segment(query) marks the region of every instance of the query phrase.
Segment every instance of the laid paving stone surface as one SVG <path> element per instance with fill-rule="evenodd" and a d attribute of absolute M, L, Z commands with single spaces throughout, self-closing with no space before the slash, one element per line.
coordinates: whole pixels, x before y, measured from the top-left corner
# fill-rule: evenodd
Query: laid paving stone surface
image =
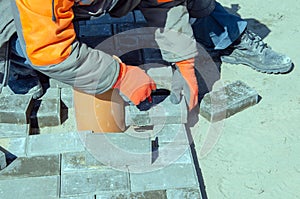
<path fill-rule="evenodd" d="M 12 138 L 1 138 L 0 140 L 0 144 L 1 148 L 3 148 L 11 154 L 11 156 L 22 157 L 26 156 L 26 151 L 27 137 L 16 137 Z"/>
<path fill-rule="evenodd" d="M 0 123 L 0 139 L 3 138 L 23 137 L 26 137 L 29 133 L 30 125 L 28 124 L 16 124 L 4 123 Z"/>
<path fill-rule="evenodd" d="M 0 173 L 0 182 L 3 180 L 22 178 L 50 176 L 56 176 L 60 174 L 60 160 L 59 155 L 54 155 L 52 156 L 46 156 L 26 157 L 22 157 L 18 158 L 15 160 L 8 166 L 3 170 Z"/>
<path fill-rule="evenodd" d="M 154 191 L 134 192 L 122 193 L 115 193 L 117 192 L 109 193 L 103 193 L 100 195 L 96 195 L 96 199 L 167 199 L 167 195 L 166 190 L 156 190 Z"/>
<path fill-rule="evenodd" d="M 200 189 L 196 187 L 194 188 L 176 189 L 168 189 L 167 192 L 167 198 L 170 199 L 202 199 L 200 190 L 198 190 Z"/>
<path fill-rule="evenodd" d="M 245 109 L 258 103 L 259 96 L 257 92 L 244 83 L 240 81 L 235 82 L 227 85 L 217 90 L 218 91 L 213 91 L 205 95 L 200 104 L 200 114 L 209 121 L 215 122 L 229 117 Z"/>
<path fill-rule="evenodd" d="M 47 155 L 52 154 L 56 154 L 70 152 L 84 151 L 85 149 L 81 139 L 78 132 L 67 132 L 63 133 L 48 133 L 36 135 L 32 135 L 28 137 L 27 150 L 27 152 L 28 156 Z M 88 132 L 79 132 L 83 134 L 86 133 L 90 133 Z"/>

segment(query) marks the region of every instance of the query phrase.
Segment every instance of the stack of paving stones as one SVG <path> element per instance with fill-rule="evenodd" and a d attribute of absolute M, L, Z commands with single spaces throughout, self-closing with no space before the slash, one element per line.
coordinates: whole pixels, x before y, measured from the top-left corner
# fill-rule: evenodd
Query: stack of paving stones
<path fill-rule="evenodd" d="M 126 124 L 129 128 L 123 133 L 110 133 L 102 134 L 90 132 L 64 131 L 64 128 L 60 128 L 64 123 L 64 111 L 73 109 L 73 91 L 71 87 L 55 80 L 50 78 L 50 86 L 43 97 L 33 102 L 31 96 L 23 95 L 18 96 L 14 95 L 1 96 L 0 107 L 0 198 L 13 199 L 30 199 L 34 198 L 43 199 L 59 198 L 72 199 L 102 199 L 119 198 L 134 199 L 138 198 L 151 199 L 202 198 L 185 125 L 187 121 L 187 109 L 184 102 L 177 105 L 171 104 L 168 98 L 146 111 L 141 111 L 135 106 L 126 106 Z M 96 33 L 102 34 L 104 39 L 121 30 L 134 27 L 135 23 L 139 27 L 146 22 L 137 10 L 124 17 L 119 19 L 112 19 L 107 16 L 103 19 L 96 19 L 92 22 L 80 22 L 81 29 L 81 39 L 95 46 L 97 42 L 101 41 Z M 164 66 L 153 69 L 148 68 L 147 71 L 157 82 L 159 88 L 170 89 L 172 69 Z M 154 53 L 146 58 L 142 56 L 144 53 L 143 49 L 134 52 L 129 56 L 140 59 L 136 62 L 151 62 L 160 60 L 159 54 Z M 41 131 L 32 131 L 32 129 L 42 129 L 46 128 L 58 128 L 57 132 L 45 133 Z M 92 29 L 84 28 L 86 23 L 92 23 Z M 148 52 L 154 52 L 152 48 Z M 73 113 L 69 111 L 65 114 Z M 135 52 L 137 56 L 133 56 Z"/>

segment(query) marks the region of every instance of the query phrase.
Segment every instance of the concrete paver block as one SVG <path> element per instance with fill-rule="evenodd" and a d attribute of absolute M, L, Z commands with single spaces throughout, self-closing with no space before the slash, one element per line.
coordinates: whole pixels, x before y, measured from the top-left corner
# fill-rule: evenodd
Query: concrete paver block
<path fill-rule="evenodd" d="M 9 123 L 20 124 L 24 124 L 28 123 L 29 116 L 31 112 L 33 103 L 32 104 L 32 99 L 31 95 L 7 95 L 9 96 L 4 96 L 0 97 L 0 123 Z"/>
<path fill-rule="evenodd" d="M 259 97 L 257 92 L 253 89 L 248 86 L 244 83 L 240 81 L 235 82 L 227 85 L 216 91 L 211 92 L 205 95 L 201 102 L 200 107 L 200 114 L 208 120 L 213 122 L 218 121 L 231 116 L 238 112 L 239 112 L 246 108 L 256 104 Z"/>
<path fill-rule="evenodd" d="M 77 152 L 63 153 L 62 155 L 62 159 L 61 172 L 69 172 L 74 171 L 72 172 L 83 171 L 92 170 L 105 168 L 106 166 L 102 163 L 95 159 L 92 154 L 86 151 L 81 151 L 83 152 Z"/>
<path fill-rule="evenodd" d="M 57 199 L 59 194 L 58 192 L 59 182 L 59 176 L 47 176 L 45 177 L 31 177 L 14 179 L 0 180 L 0 198 L 11 199 L 20 199 L 18 198 L 27 199 L 39 199 L 43 198 L 52 199 Z"/>
<path fill-rule="evenodd" d="M 92 133 L 87 135 L 84 142 L 86 148 L 97 160 L 106 165 L 114 167 L 119 167 L 126 168 L 127 165 L 139 167 L 151 164 L 151 140 L 150 134 L 145 134 L 141 137 L 136 136 L 125 133 Z"/>
<path fill-rule="evenodd" d="M 162 168 L 158 167 L 157 169 L 150 172 L 138 173 L 130 173 L 131 184 L 131 188 L 132 192 L 146 191 L 151 190 L 171 189 L 182 188 L 197 187 L 198 183 L 197 176 L 193 164 L 171 164 Z"/>
<path fill-rule="evenodd" d="M 0 181 L 4 180 L 22 178 L 35 177 L 56 176 L 60 174 L 60 160 L 59 155 L 55 155 L 51 156 L 46 156 L 24 157 L 20 157 L 16 159 L 8 166 L 3 170 L 0 173 Z"/>
<path fill-rule="evenodd" d="M 0 141 L 0 146 L 2 147 L 10 153 L 18 157 L 22 157 L 26 156 L 26 149 L 27 137 L 17 137 L 15 138 L 1 138 Z"/>
<path fill-rule="evenodd" d="M 16 124 L 4 123 L 0 123 L 0 139 L 3 138 L 21 137 L 26 137 L 29 133 L 29 124 Z"/>
<path fill-rule="evenodd" d="M 68 172 L 62 173 L 61 178 L 61 196 L 63 197 L 72 196 L 76 196 L 80 194 L 84 195 L 85 194 L 99 194 L 104 191 L 122 191 L 129 192 L 129 177 L 128 173 L 111 169 L 106 168 L 102 169 L 80 172 Z"/>
<path fill-rule="evenodd" d="M 158 89 L 160 88 L 164 89 L 171 90 L 172 84 L 172 79 L 173 75 L 172 68 L 171 66 L 167 66 L 165 67 L 160 67 L 150 68 L 147 70 L 147 74 L 151 77 L 152 77 L 156 84 Z"/>
<path fill-rule="evenodd" d="M 5 153 L 4 154 L 1 150 L 0 153 L 0 170 L 4 169 L 7 165 Z"/>
<path fill-rule="evenodd" d="M 197 187 L 193 188 L 177 189 L 168 189 L 167 192 L 167 198 L 170 199 L 180 198 L 181 199 L 202 199 L 201 193 L 199 188 Z"/>
<path fill-rule="evenodd" d="M 61 94 L 62 108 L 73 108 L 74 106 L 74 96 L 73 98 L 74 93 L 72 88 L 61 88 Z"/>
<path fill-rule="evenodd" d="M 166 190 L 154 190 L 154 191 L 136 192 L 131 192 L 125 193 L 127 192 L 119 193 L 114 192 L 108 193 L 101 193 L 101 195 L 96 195 L 96 199 L 167 199 L 167 195 Z"/>
<path fill-rule="evenodd" d="M 55 154 L 56 154 L 68 152 L 72 152 L 83 151 L 85 150 L 82 142 L 78 134 L 78 132 L 69 132 L 65 133 L 52 133 L 46 134 L 32 135 L 28 137 L 28 141 L 27 152 L 28 156 Z"/>
<path fill-rule="evenodd" d="M 186 123 L 187 121 L 187 107 L 185 101 L 183 100 L 178 104 L 172 104 L 168 96 L 164 101 L 158 104 L 147 111 L 140 111 L 137 107 L 133 106 L 126 106 L 125 109 L 125 122 L 127 126 L 133 125 L 142 126 L 154 125 L 165 124 L 179 124 Z"/>
<path fill-rule="evenodd" d="M 162 125 L 154 125 L 153 129 L 153 133 L 152 137 L 158 137 L 158 138 L 159 145 L 166 143 L 173 143 L 177 145 L 188 145 L 190 144 L 187 136 L 186 128 L 184 124 L 164 124 L 166 125 L 160 124 Z"/>
<path fill-rule="evenodd" d="M 39 128 L 45 127 L 48 126 L 59 126 L 61 123 L 61 104 L 60 93 L 60 89 L 56 88 L 54 89 L 48 89 L 45 95 L 36 103 L 35 104 L 34 110 L 33 110 L 30 118 L 32 127 Z"/>
<path fill-rule="evenodd" d="M 64 197 L 59 197 L 62 199 L 95 199 L 95 195 L 78 195 L 78 196 Z"/>

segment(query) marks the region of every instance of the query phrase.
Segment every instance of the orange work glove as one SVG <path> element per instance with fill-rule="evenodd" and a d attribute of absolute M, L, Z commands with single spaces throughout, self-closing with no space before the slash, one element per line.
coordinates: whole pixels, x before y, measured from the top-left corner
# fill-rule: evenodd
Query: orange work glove
<path fill-rule="evenodd" d="M 170 99 L 172 103 L 177 104 L 181 101 L 181 98 L 182 90 L 187 104 L 189 108 L 190 111 L 192 109 L 197 105 L 198 101 L 198 85 L 197 80 L 195 75 L 194 64 L 194 58 L 178 62 L 176 62 L 176 69 L 174 72 L 173 77 L 171 94 Z"/>
<path fill-rule="evenodd" d="M 148 76 L 145 72 L 138 67 L 134 66 L 130 66 L 123 63 L 120 63 L 120 72 L 117 80 L 113 88 L 117 88 L 120 92 L 122 97 L 126 101 L 130 100 L 132 102 L 136 105 L 143 101 L 151 95 L 152 91 L 156 89 L 156 85 L 152 78 Z"/>

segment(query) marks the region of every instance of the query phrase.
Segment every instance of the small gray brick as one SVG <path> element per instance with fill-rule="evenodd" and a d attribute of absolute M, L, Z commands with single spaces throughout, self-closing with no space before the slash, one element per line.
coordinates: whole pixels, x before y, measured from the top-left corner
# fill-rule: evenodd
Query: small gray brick
<path fill-rule="evenodd" d="M 68 108 L 72 108 L 74 107 L 74 103 L 73 94 L 74 96 L 73 89 L 71 88 L 61 88 L 61 94 L 62 108 L 66 107 Z"/>
<path fill-rule="evenodd" d="M 160 88 L 164 89 L 171 90 L 172 82 L 173 73 L 172 70 L 171 66 L 166 66 L 164 67 L 157 67 L 153 68 L 153 67 L 147 70 L 147 74 L 154 79 L 154 80 L 156 84 L 158 89 Z"/>
<path fill-rule="evenodd" d="M 151 144 L 150 135 L 143 134 L 143 136 L 139 137 L 123 133 L 103 133 L 105 134 L 97 133 L 92 134 L 87 134 L 85 141 L 85 146 L 87 149 L 97 160 L 106 165 L 125 169 L 127 165 L 138 167 L 151 164 Z"/>
<path fill-rule="evenodd" d="M 85 171 L 90 170 L 101 169 L 105 167 L 105 165 L 97 160 L 93 156 L 92 154 L 86 151 L 81 151 L 83 152 L 77 152 L 63 153 L 62 156 L 62 160 L 61 171 L 63 172 L 67 172 L 74 171 L 72 172 L 81 171 Z"/>
<path fill-rule="evenodd" d="M 61 178 L 61 196 L 64 197 L 71 196 L 75 196 L 79 194 L 99 194 L 104 191 L 129 191 L 129 177 L 128 173 L 111 169 L 103 168 L 103 169 L 87 171 L 83 172 L 70 172 L 62 173 Z"/>
<path fill-rule="evenodd" d="M 205 95 L 201 102 L 200 107 L 200 113 L 203 117 L 212 122 L 219 121 L 223 119 L 231 116 L 238 112 L 239 112 L 251 106 L 256 104 L 258 101 L 258 93 L 244 83 L 240 81 L 236 81 L 236 82 L 229 84 L 216 91 L 211 92 Z"/>
<path fill-rule="evenodd" d="M 26 147 L 27 137 L 20 137 L 16 138 L 1 138 L 0 141 L 0 146 L 2 147 L 9 152 L 14 155 L 20 157 L 22 157 L 26 156 Z"/>
<path fill-rule="evenodd" d="M 14 160 L 10 165 L 0 172 L 0 182 L 3 180 L 15 179 L 22 178 L 35 177 L 56 176 L 60 174 L 60 162 L 59 155 L 55 155 L 51 156 L 47 156 L 25 157 L 21 157 Z"/>
<path fill-rule="evenodd" d="M 31 95 L 8 95 L 10 96 L 6 96 L 0 97 L 0 123 L 7 123 L 24 124 L 28 123 L 29 116 L 32 109 L 32 99 Z"/>
<path fill-rule="evenodd" d="M 149 111 L 140 111 L 137 107 L 133 106 L 126 106 L 125 109 L 125 122 L 127 126 L 131 125 L 146 126 L 150 125 L 169 124 L 179 124 L 186 123 L 187 121 L 187 107 L 184 100 L 183 100 L 178 104 L 172 104 L 168 96 L 164 101 L 148 110 Z"/>
<path fill-rule="evenodd" d="M 5 152 L 4 154 L 1 150 L 0 152 L 0 170 L 4 169 L 6 166 L 7 166 Z"/>
<path fill-rule="evenodd" d="M 155 125 L 153 128 L 153 137 L 158 137 L 159 144 L 168 143 L 173 143 L 177 145 L 188 145 L 190 144 L 188 140 L 186 129 L 184 124 L 167 124 L 163 125 Z"/>
<path fill-rule="evenodd" d="M 136 192 L 131 192 L 125 193 L 127 192 L 119 193 L 114 192 L 106 193 L 101 193 L 101 195 L 97 195 L 96 198 L 97 199 L 167 199 L 167 195 L 166 190 L 154 190 L 154 191 Z"/>
<path fill-rule="evenodd" d="M 80 195 L 76 196 L 66 197 L 61 197 L 61 199 L 95 199 L 95 195 Z"/>
<path fill-rule="evenodd" d="M 40 128 L 48 126 L 59 126 L 61 123 L 61 106 L 60 93 L 60 89 L 55 88 L 57 89 L 49 89 L 48 93 L 41 99 L 37 102 L 36 101 L 35 106 L 30 118 L 32 127 L 39 128 Z"/>
<path fill-rule="evenodd" d="M 46 134 L 32 135 L 28 137 L 27 155 L 31 156 L 38 155 L 57 154 L 61 153 L 70 152 L 84 151 L 84 146 L 80 138 L 78 133 L 88 133 L 86 132 L 69 132 L 65 133 L 56 133 Z"/>
<path fill-rule="evenodd" d="M 170 199 L 202 199 L 201 193 L 199 189 L 199 188 L 196 187 L 194 188 L 176 189 L 168 189 L 167 192 L 167 198 Z"/>
<path fill-rule="evenodd" d="M 27 199 L 39 199 L 43 198 L 52 199 L 57 199 L 59 194 L 58 192 L 59 182 L 59 176 L 49 176 L 45 177 L 32 177 L 15 179 L 1 180 L 0 181 L 0 198 L 11 199 L 20 199 L 18 198 Z"/>
<path fill-rule="evenodd" d="M 21 137 L 26 137 L 29 133 L 29 124 L 16 124 L 4 123 L 0 123 L 0 139 L 3 138 Z"/>
<path fill-rule="evenodd" d="M 137 173 L 133 173 L 129 170 L 130 174 L 131 184 L 131 191 L 134 192 L 153 190 L 170 189 L 183 188 L 196 187 L 198 186 L 198 182 L 195 170 L 193 164 L 171 164 L 163 168 L 159 167 L 155 170 L 155 166 L 152 172 Z"/>

